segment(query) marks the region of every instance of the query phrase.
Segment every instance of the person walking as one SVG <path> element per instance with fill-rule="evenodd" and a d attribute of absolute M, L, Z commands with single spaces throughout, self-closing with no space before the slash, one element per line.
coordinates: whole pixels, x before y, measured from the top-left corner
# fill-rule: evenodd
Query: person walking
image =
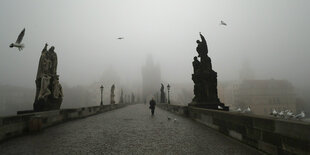
<path fill-rule="evenodd" d="M 151 110 L 152 117 L 154 115 L 155 107 L 156 103 L 154 99 L 152 98 L 149 104 L 151 105 L 149 107 Z"/>

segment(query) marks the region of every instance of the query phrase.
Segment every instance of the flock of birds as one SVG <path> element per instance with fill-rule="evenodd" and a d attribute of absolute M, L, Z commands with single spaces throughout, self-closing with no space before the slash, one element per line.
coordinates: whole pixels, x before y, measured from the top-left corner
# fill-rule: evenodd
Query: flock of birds
<path fill-rule="evenodd" d="M 283 118 L 288 119 L 297 119 L 299 120 L 305 118 L 305 113 L 304 111 L 300 111 L 302 112 L 298 114 L 292 114 L 294 113 L 290 110 L 281 111 L 277 112 L 274 108 L 270 114 L 271 115 L 275 117 Z"/>
<path fill-rule="evenodd" d="M 15 43 L 12 43 L 8 46 L 11 48 L 15 47 L 18 48 L 19 51 L 24 50 L 22 49 L 26 46 L 22 43 L 23 38 L 25 34 L 25 27 L 20 33 L 18 36 L 18 37 Z M 124 37 L 119 37 L 116 39 L 120 40 L 124 39 Z"/>
<path fill-rule="evenodd" d="M 11 48 L 15 47 L 18 48 L 19 51 L 24 50 L 22 49 L 26 46 L 22 43 L 23 38 L 25 34 L 25 27 L 20 33 L 18 36 L 18 37 L 15 43 L 12 43 L 8 46 Z M 219 25 L 226 26 L 228 25 L 223 21 L 221 19 L 220 23 L 221 24 Z M 119 37 L 116 39 L 120 40 L 125 39 L 124 37 Z"/>
<path fill-rule="evenodd" d="M 251 109 L 249 105 L 248 107 L 242 110 L 240 107 L 234 110 L 235 112 L 246 113 L 251 113 Z"/>
<path fill-rule="evenodd" d="M 271 115 L 275 117 L 287 119 L 295 119 L 299 120 L 305 118 L 305 113 L 304 111 L 300 111 L 302 112 L 298 114 L 294 114 L 291 110 L 278 111 L 277 112 L 274 108 L 270 114 Z M 245 113 L 251 113 L 251 109 L 249 105 L 246 109 L 242 110 L 240 107 L 235 109 L 234 111 L 236 112 Z M 217 108 L 221 109 L 220 107 Z"/>

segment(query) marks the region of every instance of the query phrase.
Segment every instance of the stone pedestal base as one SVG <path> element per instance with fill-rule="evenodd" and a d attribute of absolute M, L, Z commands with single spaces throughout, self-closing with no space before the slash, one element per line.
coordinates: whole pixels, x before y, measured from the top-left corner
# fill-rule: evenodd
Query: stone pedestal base
<path fill-rule="evenodd" d="M 224 105 L 223 103 L 217 102 L 200 103 L 195 102 L 192 102 L 187 105 L 190 106 L 201 108 L 210 109 L 218 110 L 229 111 L 229 107 Z M 220 107 L 222 108 L 219 108 Z"/>
<path fill-rule="evenodd" d="M 62 102 L 62 98 L 58 98 L 60 99 L 50 99 L 46 101 L 43 100 L 35 101 L 34 106 L 33 104 L 34 110 L 35 112 L 44 111 L 55 110 L 59 110 Z"/>

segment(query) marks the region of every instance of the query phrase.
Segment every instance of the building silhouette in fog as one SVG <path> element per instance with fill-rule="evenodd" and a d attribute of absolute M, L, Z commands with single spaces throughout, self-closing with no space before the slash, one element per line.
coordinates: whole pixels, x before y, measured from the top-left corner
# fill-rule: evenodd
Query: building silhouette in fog
<path fill-rule="evenodd" d="M 159 65 L 154 63 L 153 57 L 150 55 L 148 55 L 145 65 L 142 68 L 142 97 L 144 101 L 148 100 L 153 97 L 155 97 L 154 95 L 159 91 L 161 82 L 161 73 Z"/>
<path fill-rule="evenodd" d="M 297 97 L 293 86 L 290 82 L 285 80 L 271 79 L 255 79 L 254 72 L 251 68 L 249 63 L 247 61 L 242 67 L 240 71 L 240 80 L 234 81 L 219 82 L 219 98 L 226 104 L 233 108 L 232 109 L 240 107 L 244 109 L 248 106 L 251 106 L 251 109 L 254 114 L 269 115 L 273 108 L 277 110 L 277 111 L 292 110 L 292 112 L 296 112 L 297 108 Z"/>

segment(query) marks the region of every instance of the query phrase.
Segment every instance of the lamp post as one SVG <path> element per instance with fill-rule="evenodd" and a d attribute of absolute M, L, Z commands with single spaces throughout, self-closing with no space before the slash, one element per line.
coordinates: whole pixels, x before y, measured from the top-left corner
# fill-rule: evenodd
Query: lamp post
<path fill-rule="evenodd" d="M 168 83 L 167 87 L 168 93 L 168 104 L 170 104 L 170 97 L 169 92 L 170 94 L 170 87 L 171 87 Z"/>
<path fill-rule="evenodd" d="M 103 104 L 103 100 L 102 102 L 103 98 L 103 90 L 104 88 L 102 84 L 100 88 L 101 92 L 101 100 L 100 104 L 102 107 Z"/>

